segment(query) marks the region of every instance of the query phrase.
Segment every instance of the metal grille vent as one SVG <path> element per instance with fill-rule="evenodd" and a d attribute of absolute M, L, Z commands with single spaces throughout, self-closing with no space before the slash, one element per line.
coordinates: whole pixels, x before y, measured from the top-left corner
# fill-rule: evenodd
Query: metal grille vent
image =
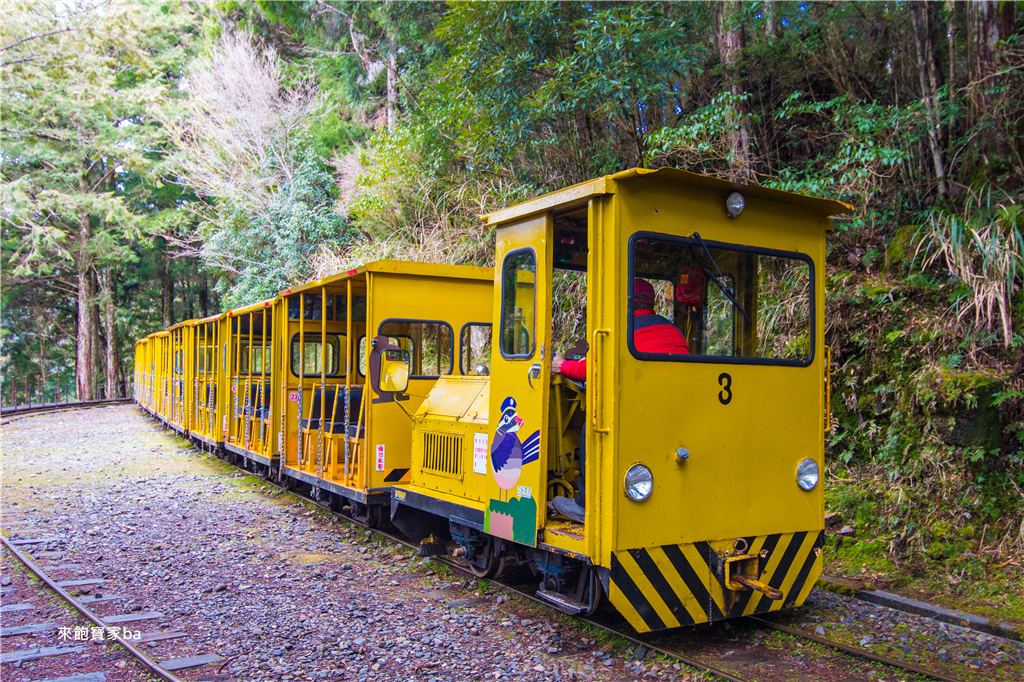
<path fill-rule="evenodd" d="M 461 479 L 463 475 L 463 437 L 459 434 L 433 433 L 424 433 L 424 446 L 423 471 L 438 475 Z"/>

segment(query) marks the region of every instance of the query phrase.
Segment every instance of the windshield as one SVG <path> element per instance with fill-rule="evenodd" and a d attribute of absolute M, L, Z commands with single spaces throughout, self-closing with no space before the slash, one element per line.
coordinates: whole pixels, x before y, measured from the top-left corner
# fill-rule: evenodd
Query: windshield
<path fill-rule="evenodd" d="M 807 365 L 813 356 L 813 265 L 808 257 L 798 254 L 640 232 L 630 241 L 630 269 L 633 277 L 630 288 L 630 351 L 638 358 L 648 360 L 750 362 L 761 364 Z M 673 325 L 685 337 L 687 353 L 670 353 L 650 339 L 665 338 L 669 331 L 664 325 Z M 653 305 L 647 302 L 642 290 L 648 290 L 644 281 L 654 289 Z"/>

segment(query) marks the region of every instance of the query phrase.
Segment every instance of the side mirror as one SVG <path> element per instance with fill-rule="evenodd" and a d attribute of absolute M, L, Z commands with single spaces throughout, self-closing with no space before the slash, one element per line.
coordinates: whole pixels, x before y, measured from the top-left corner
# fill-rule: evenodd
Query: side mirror
<path fill-rule="evenodd" d="M 408 350 L 392 349 L 385 349 L 381 352 L 378 384 L 381 392 L 403 393 L 408 389 L 410 354 Z"/>
<path fill-rule="evenodd" d="M 367 378 L 377 396 L 372 400 L 374 404 L 405 401 L 410 397 L 404 393 L 408 387 L 411 359 L 410 352 L 392 344 L 387 336 L 380 335 L 371 340 L 369 354 L 367 358 Z"/>

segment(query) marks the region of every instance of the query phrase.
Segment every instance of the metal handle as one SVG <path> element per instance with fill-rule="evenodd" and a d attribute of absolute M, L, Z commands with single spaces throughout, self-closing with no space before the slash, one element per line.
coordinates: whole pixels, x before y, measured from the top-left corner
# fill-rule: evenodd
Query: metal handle
<path fill-rule="evenodd" d="M 607 434 L 611 432 L 608 427 L 598 427 L 598 414 L 597 407 L 599 402 L 598 397 L 600 390 L 600 386 L 598 370 L 598 359 L 600 347 L 598 343 L 602 336 L 610 334 L 611 329 L 595 329 L 592 346 L 595 352 L 590 357 L 591 368 L 594 378 L 592 392 L 592 428 L 594 432 Z"/>
<path fill-rule="evenodd" d="M 532 381 L 534 379 L 539 379 L 541 375 L 541 370 L 542 368 L 540 363 L 535 363 L 528 368 L 528 382 L 531 388 L 534 388 Z"/>
<path fill-rule="evenodd" d="M 831 349 L 828 345 L 824 346 L 825 354 L 825 376 L 826 398 L 825 420 L 824 431 L 826 435 L 831 431 L 831 410 L 830 406 L 831 398 Z"/>

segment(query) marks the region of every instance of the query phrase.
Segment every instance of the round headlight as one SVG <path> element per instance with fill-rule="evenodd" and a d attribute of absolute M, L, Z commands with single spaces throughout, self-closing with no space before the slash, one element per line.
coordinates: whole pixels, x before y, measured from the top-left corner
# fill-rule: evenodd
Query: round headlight
<path fill-rule="evenodd" d="M 745 206 L 745 200 L 742 194 L 733 191 L 728 197 L 726 203 L 727 214 L 728 213 L 730 217 L 737 217 L 743 210 Z"/>
<path fill-rule="evenodd" d="M 626 471 L 624 482 L 627 495 L 634 501 L 643 501 L 649 497 L 653 489 L 653 476 L 651 470 L 642 464 L 635 464 Z"/>
<path fill-rule="evenodd" d="M 811 490 L 817 485 L 819 478 L 819 473 L 818 466 L 814 460 L 808 458 L 801 461 L 797 468 L 797 483 L 803 490 L 807 491 Z"/>

